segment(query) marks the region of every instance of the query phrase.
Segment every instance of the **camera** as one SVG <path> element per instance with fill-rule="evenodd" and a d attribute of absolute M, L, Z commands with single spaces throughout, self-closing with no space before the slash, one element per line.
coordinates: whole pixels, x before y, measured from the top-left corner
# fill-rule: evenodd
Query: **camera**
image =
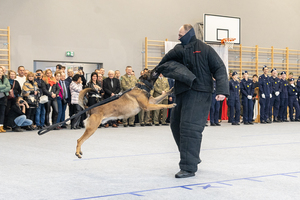
<path fill-rule="evenodd" d="M 83 67 L 78 67 L 78 70 L 83 71 Z"/>
<path fill-rule="evenodd" d="M 37 73 L 37 76 L 41 76 L 41 73 Z"/>
<path fill-rule="evenodd" d="M 19 102 L 20 104 L 24 103 L 24 100 L 20 100 Z"/>

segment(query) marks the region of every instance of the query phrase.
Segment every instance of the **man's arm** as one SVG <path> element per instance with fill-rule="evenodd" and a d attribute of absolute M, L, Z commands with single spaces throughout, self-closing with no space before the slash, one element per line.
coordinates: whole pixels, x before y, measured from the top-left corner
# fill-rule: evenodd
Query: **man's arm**
<path fill-rule="evenodd" d="M 208 46 L 208 54 L 207 56 L 208 60 L 208 64 L 211 72 L 213 76 L 216 80 L 216 92 L 217 96 L 220 95 L 229 96 L 229 85 L 227 76 L 226 68 L 223 62 L 219 56 L 212 47 Z M 221 96 L 220 97 L 224 99 L 226 97 Z M 220 99 L 219 96 L 218 99 Z"/>
<path fill-rule="evenodd" d="M 159 62 L 158 66 L 164 63 L 173 60 L 171 61 L 175 61 L 179 62 L 182 61 L 183 55 L 183 48 L 181 44 L 177 44 L 174 48 L 169 51 L 162 59 L 160 63 Z"/>

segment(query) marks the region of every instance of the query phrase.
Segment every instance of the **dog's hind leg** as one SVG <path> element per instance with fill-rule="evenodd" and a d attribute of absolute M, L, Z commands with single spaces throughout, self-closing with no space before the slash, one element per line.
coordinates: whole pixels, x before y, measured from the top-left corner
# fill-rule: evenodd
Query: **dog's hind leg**
<path fill-rule="evenodd" d="M 103 118 L 103 115 L 95 114 L 94 114 L 89 117 L 89 118 L 86 125 L 86 129 L 84 133 L 77 141 L 76 153 L 75 154 L 78 158 L 82 158 L 81 156 L 82 154 L 81 147 L 84 142 L 92 135 L 94 134 L 94 133 L 97 129 L 101 122 Z"/>

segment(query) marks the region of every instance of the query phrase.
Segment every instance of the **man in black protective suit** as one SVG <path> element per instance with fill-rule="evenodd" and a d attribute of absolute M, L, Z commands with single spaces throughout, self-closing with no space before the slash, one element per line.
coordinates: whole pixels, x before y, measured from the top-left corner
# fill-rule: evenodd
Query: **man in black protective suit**
<path fill-rule="evenodd" d="M 196 38 L 193 27 L 189 24 L 184 24 L 179 31 L 179 39 L 182 43 L 177 45 L 165 55 L 159 64 L 155 69 L 155 73 L 162 73 L 165 77 L 175 78 L 175 87 L 174 85 L 177 106 L 172 110 L 171 121 L 171 129 L 180 153 L 180 164 L 179 162 L 180 171 L 174 176 L 177 178 L 185 178 L 194 176 L 198 168 L 197 165 L 201 162 L 200 157 L 200 150 L 202 138 L 202 133 L 204 129 L 210 108 L 213 89 L 213 76 L 216 80 L 216 101 L 223 101 L 229 94 L 229 88 L 228 77 L 224 63 L 218 55 L 212 48 Z M 183 76 L 189 73 L 192 75 L 189 81 L 185 81 L 181 80 L 182 75 L 178 76 L 178 70 L 183 70 Z"/>

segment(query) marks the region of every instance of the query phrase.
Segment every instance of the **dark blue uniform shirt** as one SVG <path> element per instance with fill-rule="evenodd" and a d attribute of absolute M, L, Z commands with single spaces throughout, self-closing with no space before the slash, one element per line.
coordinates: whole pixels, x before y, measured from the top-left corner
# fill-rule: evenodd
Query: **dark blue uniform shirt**
<path fill-rule="evenodd" d="M 270 79 L 272 86 L 272 93 L 274 97 L 275 93 L 276 92 L 281 92 L 281 88 L 280 79 L 277 77 L 273 78 L 275 77 L 270 77 Z"/>
<path fill-rule="evenodd" d="M 243 78 L 240 84 L 240 87 L 242 95 L 246 96 L 250 95 L 253 96 L 254 92 L 254 85 L 252 80 L 250 79 L 247 80 L 247 81 L 244 79 Z"/>
<path fill-rule="evenodd" d="M 272 94 L 272 89 L 271 85 L 270 78 L 269 76 L 265 76 L 264 74 L 260 76 L 259 79 L 259 87 L 260 95 L 265 94 L 266 97 L 270 96 L 271 92 Z"/>
<path fill-rule="evenodd" d="M 239 93 L 240 85 L 238 80 L 234 81 L 233 79 L 229 81 L 230 97 L 229 95 L 228 100 L 235 100 L 239 99 Z"/>
<path fill-rule="evenodd" d="M 287 86 L 288 88 L 288 82 L 285 80 L 281 80 L 280 82 L 281 88 L 280 86 L 281 89 L 280 98 L 288 98 L 288 91 Z"/>

